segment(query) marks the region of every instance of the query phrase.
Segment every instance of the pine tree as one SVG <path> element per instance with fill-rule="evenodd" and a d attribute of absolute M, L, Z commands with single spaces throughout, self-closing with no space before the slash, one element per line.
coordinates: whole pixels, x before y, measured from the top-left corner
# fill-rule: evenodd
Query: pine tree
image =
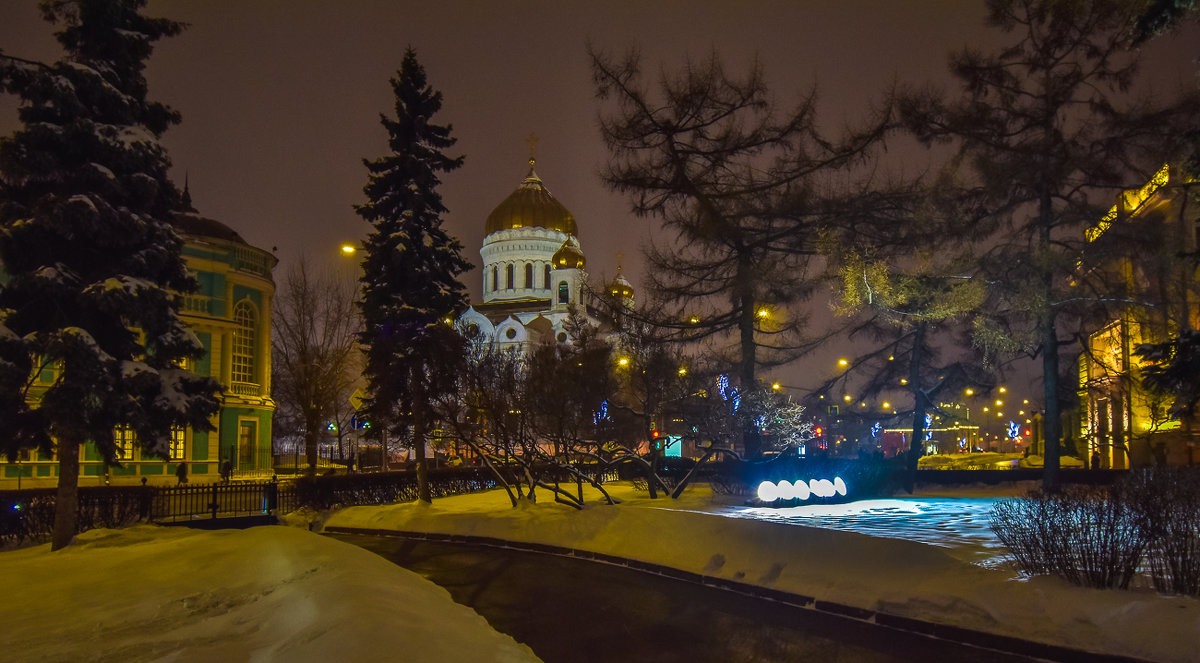
<path fill-rule="evenodd" d="M 148 100 L 143 68 L 156 40 L 179 33 L 181 24 L 140 15 L 145 0 L 60 0 L 41 3 L 46 19 L 61 26 L 56 35 L 66 57 L 51 65 L 0 56 L 5 91 L 19 96 L 22 128 L 0 142 L 0 256 L 7 281 L 0 290 L 3 390 L 14 447 L 57 445 L 60 472 L 52 548 L 67 546 L 75 531 L 80 445 L 90 441 L 107 462 L 117 464 L 114 427 L 132 428 L 145 452 L 167 458 L 173 426 L 191 426 L 205 431 L 217 407 L 218 384 L 179 367 L 184 360 L 201 356 L 204 348 L 177 315 L 179 294 L 196 289 L 180 253 L 182 242 L 169 223 L 180 206 L 180 194 L 168 178 L 169 161 L 158 139 L 180 117 L 165 105 Z"/>
<path fill-rule="evenodd" d="M 773 107 L 762 69 L 756 65 L 743 77 L 729 76 L 716 55 L 701 63 L 689 62 L 677 72 L 664 72 L 654 84 L 647 84 L 637 54 L 617 60 L 592 52 L 592 69 L 597 97 L 606 104 L 599 126 L 611 156 L 602 176 L 610 187 L 629 196 L 635 215 L 657 219 L 676 242 L 647 249 L 650 289 L 664 304 L 656 324 L 675 329 L 683 339 L 713 343 L 734 370 L 730 371 L 741 388 L 750 390 L 761 367 L 786 364 L 813 348 L 805 317 L 790 315 L 788 309 L 809 299 L 815 288 L 810 262 L 818 224 L 833 215 L 824 189 L 829 182 L 846 178 L 867 159 L 885 130 L 886 113 L 876 117 L 868 128 L 835 138 L 825 136 L 818 125 L 815 93 L 805 96 L 795 108 L 780 110 Z M 741 442 L 748 457 L 758 454 L 758 433 L 748 428 Z"/>
<path fill-rule="evenodd" d="M 363 160 L 370 174 L 364 191 L 369 202 L 355 207 L 358 214 L 374 226 L 366 242 L 361 306 L 364 328 L 361 339 L 366 349 L 366 376 L 371 397 L 368 407 L 374 418 L 394 428 L 403 423 L 412 425 L 412 445 L 416 450 L 420 499 L 430 501 L 425 460 L 426 413 L 437 390 L 452 388 L 453 382 L 440 367 L 455 364 L 454 357 L 465 352 L 464 341 L 447 322 L 467 305 L 465 289 L 457 277 L 473 266 L 461 256 L 462 245 L 442 229 L 441 215 L 447 211 L 438 192 L 439 174 L 460 168 L 464 157 L 450 158 L 443 152 L 455 144 L 450 127 L 433 124 L 433 117 L 442 107 L 442 95 L 427 84 L 426 74 L 411 48 L 405 53 L 398 75 L 390 80 L 395 96 L 395 119 L 381 115 L 381 123 L 388 130 L 390 154 L 373 161 Z"/>
<path fill-rule="evenodd" d="M 1102 245 L 1085 241 L 1085 228 L 1097 224 L 1111 203 L 1111 192 L 1138 187 L 1171 155 L 1169 148 L 1195 111 L 1185 109 L 1186 98 L 1173 107 L 1154 106 L 1128 94 L 1136 75 L 1138 59 L 1131 42 L 1138 5 L 1120 0 L 1060 2 L 1053 0 L 988 0 L 988 23 L 1011 36 L 1010 43 L 988 55 L 969 48 L 954 56 L 951 69 L 961 83 L 961 97 L 948 102 L 936 96 L 906 100 L 904 114 L 921 139 L 929 141 L 957 140 L 962 160 L 970 164 L 979 187 L 992 199 L 989 226 L 995 233 L 996 247 L 983 262 L 998 302 L 990 302 L 991 320 L 978 320 L 976 341 L 986 345 L 1018 343 L 1042 360 L 1045 407 L 1045 488 L 1058 488 L 1061 423 L 1060 355 L 1080 320 L 1114 293 L 1102 284 L 1086 285 L 1089 274 L 1077 269 L 1082 264 L 1099 264 L 1112 256 L 1093 256 Z"/>
<path fill-rule="evenodd" d="M 977 197 L 954 179 L 957 164 L 952 163 L 936 177 L 895 184 L 862 194 L 861 200 L 825 232 L 820 246 L 840 278 L 835 310 L 839 315 L 854 316 L 857 322 L 848 336 L 857 341 L 870 338 L 842 372 L 822 384 L 813 394 L 855 393 L 855 401 L 868 401 L 884 393 L 903 391 L 912 397 L 912 410 L 901 415 L 911 417 L 912 427 L 903 486 L 911 493 L 920 457 L 925 451 L 926 417 L 936 411 L 938 402 L 955 389 L 992 382 L 975 355 L 953 343 L 962 339 L 988 294 L 984 279 L 978 277 L 974 243 L 979 205 Z"/>

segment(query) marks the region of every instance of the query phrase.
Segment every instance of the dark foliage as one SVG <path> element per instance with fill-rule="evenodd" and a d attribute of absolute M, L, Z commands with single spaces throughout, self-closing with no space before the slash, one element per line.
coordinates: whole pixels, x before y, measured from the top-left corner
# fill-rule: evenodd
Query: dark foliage
<path fill-rule="evenodd" d="M 987 21 L 1009 36 L 1006 45 L 988 54 L 969 47 L 954 55 L 950 68 L 961 84 L 959 97 L 948 102 L 936 94 L 913 95 L 902 103 L 904 119 L 923 141 L 958 144 L 961 162 L 969 165 L 984 200 L 990 200 L 979 233 L 996 232 L 993 250 L 981 260 L 993 298 L 976 324 L 976 342 L 1004 351 L 1015 347 L 1042 358 L 1045 411 L 1045 487 L 1051 491 L 1058 483 L 1062 409 L 1059 397 L 1060 356 L 1068 345 L 1062 335 L 1077 332 L 1080 321 L 1106 302 L 1128 302 L 1123 281 L 1102 279 L 1102 270 L 1080 271 L 1079 264 L 1101 265 L 1134 247 L 1085 239 L 1084 229 L 1097 224 L 1110 205 L 1112 192 L 1141 186 L 1163 161 L 1173 157 L 1172 146 L 1194 116 L 1194 93 L 1168 106 L 1152 106 L 1143 98 L 1127 94 L 1137 73 L 1138 57 L 1130 38 L 1138 4 L 1118 0 L 1058 2 L 1051 0 L 989 0 Z"/>
<path fill-rule="evenodd" d="M 35 446 L 48 453 L 51 436 L 57 442 L 60 461 L 60 503 L 73 503 L 80 445 L 90 441 L 106 461 L 118 465 L 113 427 L 129 426 L 147 453 L 166 458 L 173 426 L 210 430 L 209 417 L 216 412 L 219 383 L 178 368 L 181 361 L 200 357 L 204 348 L 177 316 L 179 295 L 196 289 L 180 254 L 181 240 L 170 224 L 183 205 L 180 194 L 168 177 L 169 159 L 157 139 L 180 118 L 168 106 L 148 100 L 143 70 L 156 40 L 179 33 L 181 24 L 140 15 L 146 0 L 65 0 L 41 4 L 46 19 L 61 26 L 56 35 L 67 55 L 52 66 L 0 56 L 0 79 L 5 91 L 20 98 L 20 129 L 0 143 L 0 255 L 7 278 L 0 295 L 0 386 L 6 451 Z M 75 526 L 64 520 L 55 547 L 66 545 Z M 68 506 L 61 517 L 69 520 L 76 510 Z M 33 382 L 52 374 L 48 385 Z"/>
<path fill-rule="evenodd" d="M 442 215 L 447 211 L 437 190 L 440 175 L 461 167 L 463 157 L 451 158 L 443 152 L 456 144 L 449 127 L 432 123 L 442 104 L 442 95 L 427 84 L 424 69 L 409 48 L 391 85 L 395 95 L 395 119 L 381 115 L 381 122 L 388 132 L 390 153 L 374 161 L 364 160 L 370 176 L 364 190 L 369 202 L 355 207 L 359 215 L 374 226 L 364 246 L 361 308 L 364 329 L 360 337 L 366 353 L 365 375 L 370 396 L 368 407 L 373 419 L 397 429 L 398 422 L 411 427 L 412 446 L 416 449 L 419 473 L 425 472 L 426 415 L 438 393 L 454 387 L 454 367 L 461 363 L 465 350 L 463 339 L 446 322 L 467 307 L 465 289 L 457 277 L 473 266 L 461 255 L 462 245 L 442 229 Z"/>
<path fill-rule="evenodd" d="M 665 72 L 648 83 L 636 53 L 620 60 L 592 52 L 592 69 L 597 97 L 609 106 L 599 123 L 611 156 L 602 176 L 610 187 L 629 196 L 635 214 L 659 220 L 671 243 L 649 248 L 651 292 L 663 302 L 653 321 L 688 341 L 706 339 L 718 345 L 735 383 L 748 390 L 760 368 L 789 362 L 813 346 L 804 319 L 787 308 L 808 298 L 816 286 L 808 267 L 818 224 L 832 214 L 820 188 L 859 165 L 881 134 L 879 125 L 835 139 L 821 134 L 818 128 L 815 93 L 807 95 L 793 109 L 775 109 L 760 68 L 757 64 L 743 76 L 729 75 L 715 55 L 701 62 L 688 61 L 677 72 Z M 756 452 L 757 440 L 749 428 L 743 438 L 748 452 Z"/>

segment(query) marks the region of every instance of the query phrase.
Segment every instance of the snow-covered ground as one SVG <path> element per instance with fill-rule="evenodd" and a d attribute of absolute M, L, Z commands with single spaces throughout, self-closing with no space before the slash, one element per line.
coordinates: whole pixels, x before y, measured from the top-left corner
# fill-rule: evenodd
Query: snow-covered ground
<path fill-rule="evenodd" d="M 264 527 L 210 532 L 144 525 L 124 530 L 96 530 L 79 535 L 75 544 L 51 553 L 48 545 L 0 553 L 0 587 L 6 599 L 0 605 L 0 660 L 12 663 L 105 661 L 110 662 L 164 661 L 181 662 L 351 662 L 408 661 L 517 663 L 539 660 L 528 648 L 493 630 L 477 612 L 453 602 L 447 591 L 365 550 L 292 527 Z"/>
<path fill-rule="evenodd" d="M 1074 587 L 1054 577 L 1021 578 L 1011 569 L 996 562 L 998 549 L 986 529 L 987 498 L 967 499 L 961 512 L 950 501 L 921 497 L 828 509 L 801 506 L 818 514 L 810 523 L 821 527 L 799 525 L 803 519 L 752 511 L 697 486 L 678 501 L 651 500 L 627 487 L 612 489 L 625 502 L 617 507 L 594 503 L 581 512 L 549 502 L 512 508 L 502 491 L 436 500 L 432 505 L 416 504 L 349 508 L 331 515 L 323 525 L 472 535 L 570 547 L 661 564 L 688 571 L 746 582 L 883 612 L 1082 649 L 1162 661 L 1194 661 L 1200 636 L 1200 600 L 1163 596 L 1147 591 L 1106 591 Z M 845 514 L 834 530 L 837 510 Z"/>
<path fill-rule="evenodd" d="M 1195 661 L 1195 643 L 1200 641 L 1200 600 L 1152 594 L 1081 589 L 1052 578 L 1022 579 L 998 561 L 1001 551 L 985 527 L 991 498 L 946 499 L 929 495 L 832 507 L 807 506 L 781 510 L 749 509 L 698 486 L 678 501 L 650 500 L 627 485 L 609 486 L 624 504 L 609 507 L 593 500 L 583 512 L 549 502 L 512 508 L 502 491 L 439 499 L 433 503 L 350 508 L 327 516 L 324 525 L 476 535 L 572 547 L 641 560 L 891 613 L 1084 649 L 1164 661 Z M 205 532 L 141 525 L 124 531 L 101 530 L 82 534 L 75 545 L 51 554 L 47 545 L 0 553 L 0 586 L 9 598 L 0 609 L 4 661 L 536 661 L 529 649 L 492 630 L 474 611 L 453 603 L 446 592 L 364 550 L 293 527 L 265 527 L 242 531 Z M 307 527 L 306 518 L 295 516 L 290 522 Z"/>

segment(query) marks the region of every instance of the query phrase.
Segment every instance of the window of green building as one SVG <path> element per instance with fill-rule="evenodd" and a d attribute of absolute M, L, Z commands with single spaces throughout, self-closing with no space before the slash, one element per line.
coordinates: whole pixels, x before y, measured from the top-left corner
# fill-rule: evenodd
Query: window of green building
<path fill-rule="evenodd" d="M 233 382 L 254 383 L 255 379 L 254 353 L 256 337 L 256 313 L 252 305 L 247 301 L 241 301 L 234 308 L 234 323 L 236 328 L 233 337 L 232 360 L 232 373 L 231 377 Z"/>

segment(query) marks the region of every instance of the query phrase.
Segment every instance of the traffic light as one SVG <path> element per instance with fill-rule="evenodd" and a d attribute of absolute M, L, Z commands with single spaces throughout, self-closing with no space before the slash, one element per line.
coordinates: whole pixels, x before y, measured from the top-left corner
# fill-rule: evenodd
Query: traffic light
<path fill-rule="evenodd" d="M 814 430 L 816 436 L 818 437 L 822 437 L 823 435 L 823 428 L 819 426 L 817 426 Z"/>

